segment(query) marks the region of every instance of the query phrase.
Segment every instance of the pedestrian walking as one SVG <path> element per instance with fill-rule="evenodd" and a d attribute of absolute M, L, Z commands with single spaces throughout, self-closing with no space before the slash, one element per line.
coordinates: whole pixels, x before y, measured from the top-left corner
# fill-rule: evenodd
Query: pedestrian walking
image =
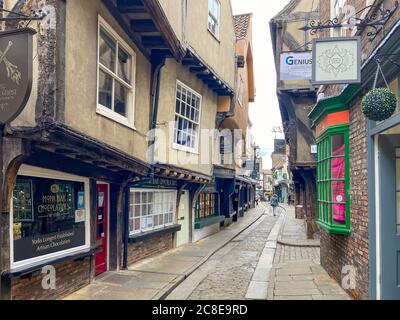
<path fill-rule="evenodd" d="M 277 195 L 275 194 L 274 194 L 271 199 L 270 204 L 271 202 L 271 206 L 273 210 L 273 215 L 276 216 L 276 209 L 279 205 L 279 200 Z"/>

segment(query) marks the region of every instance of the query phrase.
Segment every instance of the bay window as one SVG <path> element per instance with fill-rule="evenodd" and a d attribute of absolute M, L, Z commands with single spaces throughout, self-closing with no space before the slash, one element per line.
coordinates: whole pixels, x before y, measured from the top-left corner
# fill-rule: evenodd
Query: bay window
<path fill-rule="evenodd" d="M 200 194 L 195 207 L 195 219 L 198 220 L 216 216 L 219 216 L 218 203 L 218 194 L 214 193 L 204 193 Z"/>
<path fill-rule="evenodd" d="M 328 128 L 318 139 L 317 181 L 318 203 L 318 223 L 331 233 L 346 234 L 350 234 L 350 214 L 348 184 L 349 186 L 349 155 L 348 151 L 349 141 L 349 131 L 347 123 L 346 125 L 339 125 Z"/>
<path fill-rule="evenodd" d="M 28 166 L 23 166 L 18 174 L 15 187 L 12 196 L 12 213 L 10 217 L 12 242 L 11 251 L 12 267 L 18 267 L 56 257 L 68 252 L 83 250 L 89 247 L 89 229 L 88 180 L 54 171 L 36 168 Z"/>
<path fill-rule="evenodd" d="M 129 229 L 131 236 L 138 233 L 151 231 L 171 225 L 175 223 L 175 218 L 177 195 L 177 191 L 172 190 L 130 189 L 129 214 Z"/>
<path fill-rule="evenodd" d="M 134 91 L 135 69 L 135 55 L 133 51 L 103 19 L 99 17 L 98 52 L 98 101 L 97 112 L 102 115 L 133 128 L 134 106 Z"/>

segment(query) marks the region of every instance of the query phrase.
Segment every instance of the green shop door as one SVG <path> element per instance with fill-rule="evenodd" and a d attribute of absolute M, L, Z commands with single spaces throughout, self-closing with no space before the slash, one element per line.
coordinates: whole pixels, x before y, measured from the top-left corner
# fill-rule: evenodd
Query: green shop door
<path fill-rule="evenodd" d="M 181 230 L 178 232 L 177 237 L 177 247 L 184 245 L 189 243 L 189 223 L 190 221 L 189 216 L 190 212 L 189 203 L 189 191 L 184 191 L 181 196 L 180 201 L 180 203 L 178 213 L 178 222 L 181 226 Z"/>
<path fill-rule="evenodd" d="M 400 135 L 383 135 L 379 137 L 379 162 L 380 188 L 381 244 L 381 298 L 385 300 L 400 299 Z"/>

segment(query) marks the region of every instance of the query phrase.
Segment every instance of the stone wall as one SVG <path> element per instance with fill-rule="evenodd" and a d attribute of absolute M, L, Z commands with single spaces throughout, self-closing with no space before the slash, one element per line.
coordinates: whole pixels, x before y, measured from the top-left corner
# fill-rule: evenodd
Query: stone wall
<path fill-rule="evenodd" d="M 128 249 L 128 265 L 135 263 L 139 261 L 162 253 L 172 249 L 174 246 L 174 237 L 172 233 L 164 235 L 141 241 L 137 243 L 133 243 L 129 244 Z"/>

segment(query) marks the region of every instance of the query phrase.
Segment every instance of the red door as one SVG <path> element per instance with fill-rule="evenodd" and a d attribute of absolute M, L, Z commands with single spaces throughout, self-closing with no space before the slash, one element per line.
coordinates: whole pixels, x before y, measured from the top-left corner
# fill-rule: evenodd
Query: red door
<path fill-rule="evenodd" d="M 104 184 L 98 184 L 97 187 L 97 241 L 101 241 L 102 245 L 102 251 L 96 254 L 96 276 L 97 276 L 107 271 L 108 241 L 108 194 L 108 185 Z"/>

